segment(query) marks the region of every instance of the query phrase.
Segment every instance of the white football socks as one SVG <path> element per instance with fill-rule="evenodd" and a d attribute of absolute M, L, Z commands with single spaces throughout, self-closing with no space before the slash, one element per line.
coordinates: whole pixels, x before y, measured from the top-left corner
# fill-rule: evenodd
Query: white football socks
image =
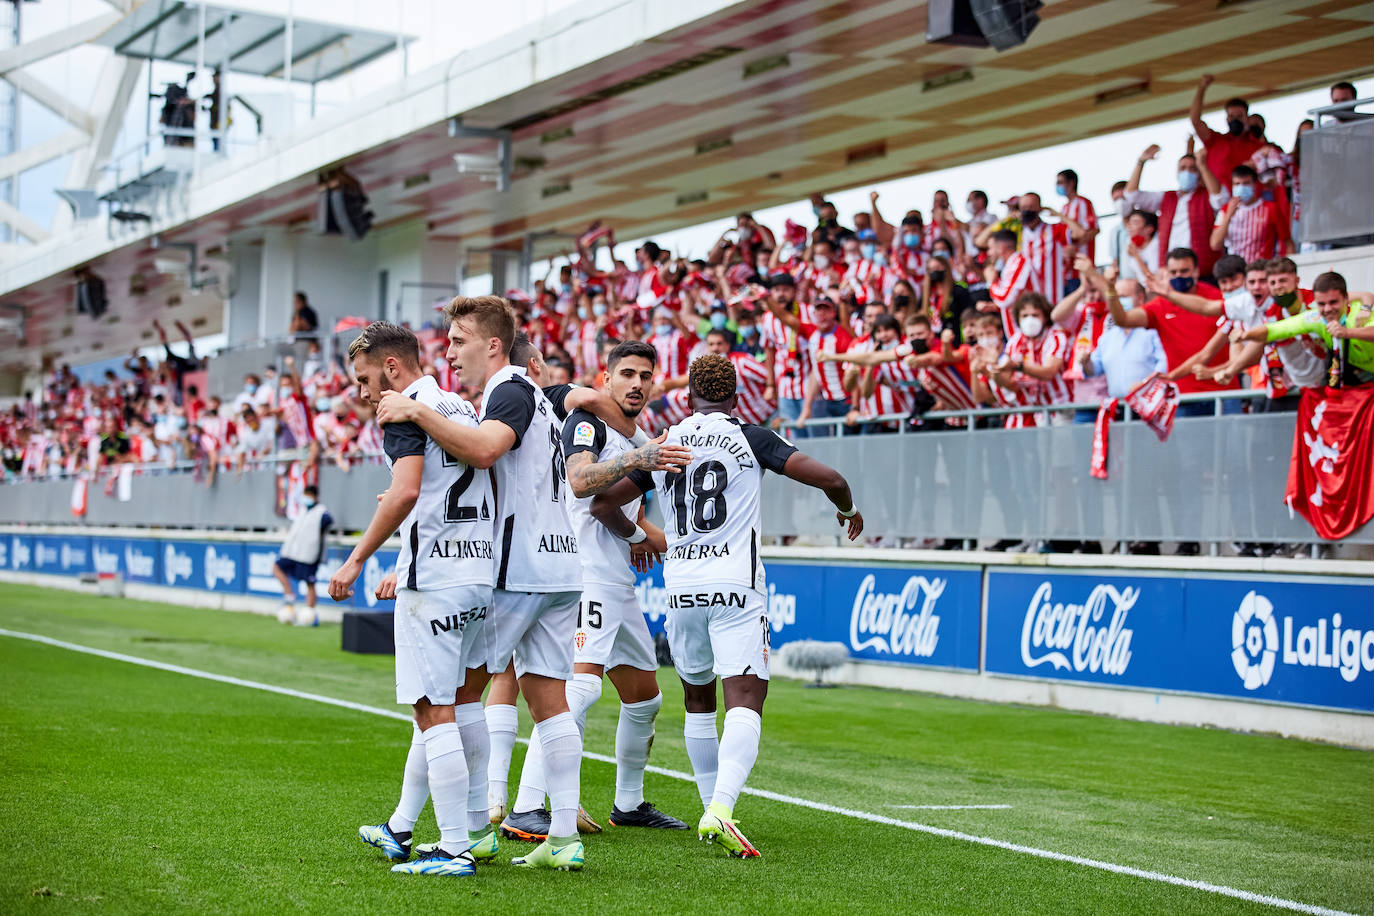
<path fill-rule="evenodd" d="M 487 779 L 490 754 L 490 738 L 485 714 L 481 703 L 475 702 L 455 706 L 455 722 L 460 732 L 468 775 L 467 808 L 467 827 L 470 832 L 485 832 L 490 826 Z"/>
<path fill-rule="evenodd" d="M 757 758 L 761 733 L 761 715 L 745 706 L 727 709 L 719 752 L 719 770 L 711 802 L 721 804 L 732 810 Z"/>
<path fill-rule="evenodd" d="M 602 691 L 602 680 L 600 676 L 588 673 L 577 673 L 567 682 L 565 691 L 568 706 L 576 721 L 580 732 L 584 733 L 585 729 L 586 713 L 600 698 Z"/>
<path fill-rule="evenodd" d="M 394 813 L 387 822 L 389 828 L 395 833 L 411 832 L 429 796 L 429 781 L 425 739 L 418 726 L 413 724 L 412 740 L 406 760 L 400 798 Z"/>
<path fill-rule="evenodd" d="M 507 804 L 508 780 L 513 748 L 518 732 L 518 715 L 516 705 L 496 704 L 485 708 L 485 718 L 489 734 L 490 754 L 487 772 L 488 804 L 493 807 Z"/>
<path fill-rule="evenodd" d="M 521 773 L 519 790 L 513 811 L 524 812 L 537 809 L 543 806 L 546 795 L 552 795 L 547 790 L 546 773 L 542 743 L 537 726 L 532 734 Z M 602 692 L 602 677 L 588 673 L 577 673 L 566 683 L 565 694 L 569 709 L 577 725 L 580 737 L 584 731 L 587 710 L 599 700 Z"/>
<path fill-rule="evenodd" d="M 543 758 L 544 754 L 540 724 L 535 724 L 531 733 L 521 771 L 519 787 L 514 805 L 510 808 L 512 812 L 525 812 L 543 808 L 545 795 L 545 784 Z"/>
<path fill-rule="evenodd" d="M 685 713 L 684 737 L 687 751 L 703 806 L 709 805 L 714 794 L 717 777 L 719 749 L 717 731 L 717 715 L 714 711 L 707 713 L 697 713 L 689 712 Z"/>
<path fill-rule="evenodd" d="M 634 811 L 644 800 L 643 789 L 644 773 L 654 732 L 654 721 L 662 703 L 662 695 L 658 694 L 649 700 L 621 705 L 615 741 L 616 775 L 615 807 L 623 812 Z"/>
<path fill-rule="evenodd" d="M 467 849 L 468 839 L 465 814 L 467 806 L 468 772 L 459 729 L 456 723 L 441 723 L 423 732 L 429 771 L 429 781 L 435 816 L 440 832 L 440 848 L 447 853 L 456 854 Z"/>
<path fill-rule="evenodd" d="M 582 750 L 582 739 L 572 712 L 552 716 L 538 724 L 538 730 L 541 740 L 550 800 L 551 820 L 549 830 L 550 838 L 576 836 L 576 817 L 579 800 L 580 766 Z"/>

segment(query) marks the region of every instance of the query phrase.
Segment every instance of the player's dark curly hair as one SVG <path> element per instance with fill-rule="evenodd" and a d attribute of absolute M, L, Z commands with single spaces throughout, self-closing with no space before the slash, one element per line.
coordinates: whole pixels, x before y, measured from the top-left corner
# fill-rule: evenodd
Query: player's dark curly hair
<path fill-rule="evenodd" d="M 695 360 L 691 365 L 689 371 L 689 389 L 699 399 L 707 403 L 718 404 L 725 402 L 736 393 L 737 380 L 734 366 L 730 359 L 720 354 L 706 354 Z"/>

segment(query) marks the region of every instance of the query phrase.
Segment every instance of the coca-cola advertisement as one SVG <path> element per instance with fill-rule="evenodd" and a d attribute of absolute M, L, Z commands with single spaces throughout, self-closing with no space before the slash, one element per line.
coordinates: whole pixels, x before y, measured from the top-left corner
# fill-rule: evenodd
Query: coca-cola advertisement
<path fill-rule="evenodd" d="M 1187 579 L 1168 575 L 1121 575 L 1113 571 L 1064 572 L 992 570 L 988 575 L 986 650 L 987 673 L 1337 708 L 1374 711 L 1374 606 L 1370 580 L 1328 577 L 1319 584 L 1275 577 L 1243 576 Z"/>

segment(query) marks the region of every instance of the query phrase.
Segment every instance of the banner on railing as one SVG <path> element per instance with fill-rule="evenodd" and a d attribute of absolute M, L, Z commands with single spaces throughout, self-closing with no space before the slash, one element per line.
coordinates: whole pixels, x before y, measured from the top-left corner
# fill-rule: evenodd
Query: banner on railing
<path fill-rule="evenodd" d="M 936 567 L 867 567 L 775 562 L 767 565 L 767 605 L 772 649 L 795 640 L 808 639 L 843 643 L 854 658 L 895 663 L 978 670 L 981 576 L 977 569 Z M 640 576 L 636 586 L 637 597 L 654 633 L 662 632 L 667 603 L 658 566 L 647 576 Z"/>
<path fill-rule="evenodd" d="M 11 534 L 0 536 L 0 570 L 65 575 L 93 573 L 103 576 L 121 575 L 126 582 L 202 590 L 217 593 L 276 597 L 282 592 L 273 572 L 279 549 L 278 543 L 249 543 L 213 540 L 199 541 L 173 539 Z M 369 559 L 346 607 L 387 610 L 393 605 L 374 596 L 383 575 L 395 568 L 397 551 L 383 549 Z M 322 605 L 332 604 L 327 595 L 329 578 L 348 555 L 345 548 L 330 548 L 317 573 L 317 591 Z M 298 584 L 299 595 L 304 596 L 306 588 Z"/>
<path fill-rule="evenodd" d="M 1374 584 L 1360 580 L 1217 577 L 1193 578 L 1089 572 L 1057 573 L 993 570 L 988 577 L 985 665 L 989 673 L 1284 702 L 1374 712 Z"/>

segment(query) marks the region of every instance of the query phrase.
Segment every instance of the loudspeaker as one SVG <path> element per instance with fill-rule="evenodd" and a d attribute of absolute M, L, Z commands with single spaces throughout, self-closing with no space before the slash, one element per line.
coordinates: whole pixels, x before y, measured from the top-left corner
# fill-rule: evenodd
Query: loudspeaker
<path fill-rule="evenodd" d="M 926 38 L 928 42 L 974 47 L 987 47 L 989 43 L 980 30 L 973 16 L 969 0 L 930 0 L 927 6 L 928 16 Z"/>
<path fill-rule="evenodd" d="M 928 4 L 928 20 L 926 38 L 928 42 L 974 47 L 992 47 L 999 51 L 1006 50 L 1024 42 L 1038 23 L 1036 12 L 1044 5 L 1040 0 L 931 0 Z"/>
<path fill-rule="evenodd" d="M 363 612 L 347 611 L 342 614 L 342 650 L 365 654 L 395 654 L 393 614 L 388 612 Z"/>
<path fill-rule="evenodd" d="M 1003 51 L 1024 43 L 1039 22 L 1037 12 L 1044 4 L 1039 0 L 971 0 L 972 14 L 981 32 L 994 49 Z"/>

